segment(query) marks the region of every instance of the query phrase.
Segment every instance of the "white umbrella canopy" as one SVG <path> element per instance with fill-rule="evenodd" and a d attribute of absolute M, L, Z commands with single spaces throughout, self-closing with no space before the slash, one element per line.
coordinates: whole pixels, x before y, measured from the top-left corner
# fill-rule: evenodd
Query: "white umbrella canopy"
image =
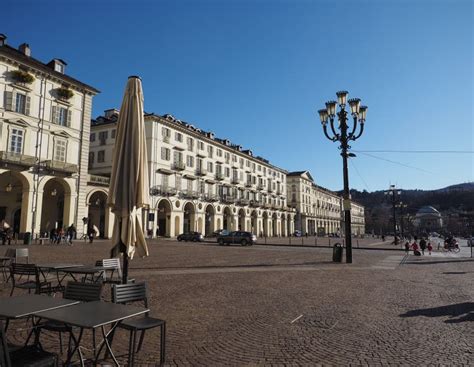
<path fill-rule="evenodd" d="M 141 209 L 149 206 L 149 184 L 147 164 L 147 153 L 144 120 L 143 98 L 142 85 L 139 77 L 130 76 L 127 83 L 118 119 L 118 125 L 115 143 L 109 189 L 108 204 L 115 215 L 115 219 L 112 240 L 115 245 L 111 252 L 115 257 L 121 250 L 124 254 L 124 281 L 128 271 L 128 257 L 132 258 L 136 254 L 141 257 L 148 256 L 148 250 L 141 223 Z"/>

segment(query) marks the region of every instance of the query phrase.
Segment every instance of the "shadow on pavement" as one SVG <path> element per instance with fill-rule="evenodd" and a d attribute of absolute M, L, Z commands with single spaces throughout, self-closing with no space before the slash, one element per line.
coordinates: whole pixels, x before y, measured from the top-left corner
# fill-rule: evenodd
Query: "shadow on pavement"
<path fill-rule="evenodd" d="M 257 264 L 252 264 L 230 265 L 216 265 L 194 266 L 168 267 L 131 267 L 130 270 L 168 270 L 191 269 L 208 269 L 239 268 L 274 267 L 280 267 L 303 266 L 326 265 L 335 264 L 331 261 L 320 261 L 318 262 L 311 262 L 293 263 L 271 264 L 263 264 L 265 263 Z"/>
<path fill-rule="evenodd" d="M 450 316 L 450 319 L 445 321 L 447 323 L 458 323 L 468 321 L 474 321 L 474 302 L 466 302 L 462 303 L 456 304 L 431 308 L 413 310 L 400 315 L 400 317 L 415 317 L 419 316 L 434 317 Z"/>
<path fill-rule="evenodd" d="M 433 261 L 427 261 L 419 260 L 415 261 L 411 260 L 412 261 L 407 261 L 406 264 L 413 265 L 421 265 L 440 264 L 447 263 L 466 262 L 474 262 L 474 259 L 460 259 L 454 260 L 455 259 L 451 260 Z"/>

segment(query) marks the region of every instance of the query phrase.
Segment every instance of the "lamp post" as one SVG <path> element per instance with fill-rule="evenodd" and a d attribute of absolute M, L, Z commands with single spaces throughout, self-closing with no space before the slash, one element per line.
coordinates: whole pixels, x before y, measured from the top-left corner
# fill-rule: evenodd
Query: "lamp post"
<path fill-rule="evenodd" d="M 393 212 L 393 219 L 394 239 L 394 245 L 398 245 L 397 231 L 396 226 L 396 211 L 397 195 L 401 195 L 401 191 L 396 189 L 394 185 L 390 185 L 389 189 L 383 193 L 386 195 L 389 195 L 391 200 Z"/>
<path fill-rule="evenodd" d="M 338 101 L 330 101 L 326 102 L 326 109 L 322 109 L 318 111 L 325 136 L 332 142 L 340 142 L 341 155 L 343 159 L 343 182 L 344 184 L 343 207 L 345 214 L 345 231 L 346 253 L 346 263 L 352 263 L 351 221 L 351 212 L 349 182 L 347 161 L 348 157 L 355 157 L 355 154 L 348 152 L 351 147 L 348 142 L 357 140 L 362 135 L 366 118 L 367 106 L 360 106 L 361 101 L 357 98 L 349 99 L 349 103 L 353 120 L 350 128 L 348 114 L 345 109 L 348 91 L 340 91 L 336 93 Z M 336 130 L 334 123 L 337 114 L 339 125 Z M 332 136 L 329 135 L 327 127 L 329 124 Z M 336 114 L 337 105 L 341 108 Z M 361 126 L 357 134 L 358 126 Z"/>
<path fill-rule="evenodd" d="M 397 205 L 396 203 L 396 207 L 400 209 L 400 225 L 401 237 L 403 240 L 404 236 L 404 209 L 407 208 L 407 204 L 403 203 L 403 201 L 400 201 Z"/>

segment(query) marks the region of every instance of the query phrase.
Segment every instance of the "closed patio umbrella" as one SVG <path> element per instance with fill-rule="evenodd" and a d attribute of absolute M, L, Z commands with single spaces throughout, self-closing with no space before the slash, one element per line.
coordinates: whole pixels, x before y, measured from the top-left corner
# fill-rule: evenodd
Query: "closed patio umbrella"
<path fill-rule="evenodd" d="M 128 260 L 136 254 L 141 257 L 148 256 L 148 250 L 141 221 L 141 209 L 149 205 L 149 185 L 147 163 L 147 154 L 144 121 L 143 95 L 140 77 L 130 76 L 127 83 L 118 119 L 118 125 L 113 156 L 108 199 L 108 204 L 115 215 L 115 219 L 112 240 L 115 245 L 111 251 L 113 257 L 117 256 L 120 251 L 123 255 L 123 283 L 127 283 L 128 273 Z"/>

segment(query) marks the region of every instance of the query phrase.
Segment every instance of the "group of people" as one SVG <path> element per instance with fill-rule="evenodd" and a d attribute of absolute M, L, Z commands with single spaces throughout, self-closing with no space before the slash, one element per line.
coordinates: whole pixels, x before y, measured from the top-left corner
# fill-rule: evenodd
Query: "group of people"
<path fill-rule="evenodd" d="M 410 246 L 410 244 L 408 240 L 405 244 L 405 248 L 406 254 L 409 254 L 410 249 L 412 249 L 415 256 L 420 256 L 425 254 L 425 250 L 428 250 L 429 255 L 431 255 L 433 248 L 432 244 L 424 238 L 420 239 L 419 243 L 417 242 L 417 238 L 415 235 L 414 240 L 414 241 Z"/>
<path fill-rule="evenodd" d="M 50 231 L 49 238 L 50 236 L 50 242 L 54 244 L 60 244 L 62 240 L 63 241 L 69 245 L 72 245 L 73 242 L 72 242 L 75 237 L 77 232 L 75 227 L 72 223 L 65 231 L 62 227 L 60 228 L 52 228 Z"/>

